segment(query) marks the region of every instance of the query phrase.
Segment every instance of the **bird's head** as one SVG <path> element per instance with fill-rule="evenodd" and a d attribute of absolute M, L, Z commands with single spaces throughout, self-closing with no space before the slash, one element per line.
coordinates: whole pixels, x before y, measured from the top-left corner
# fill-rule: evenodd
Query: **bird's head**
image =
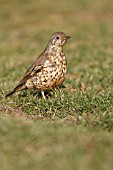
<path fill-rule="evenodd" d="M 65 33 L 61 32 L 55 32 L 52 36 L 50 42 L 51 40 L 52 45 L 58 46 L 62 46 L 66 43 L 67 39 L 71 38 L 69 37 L 71 36 L 67 36 Z"/>

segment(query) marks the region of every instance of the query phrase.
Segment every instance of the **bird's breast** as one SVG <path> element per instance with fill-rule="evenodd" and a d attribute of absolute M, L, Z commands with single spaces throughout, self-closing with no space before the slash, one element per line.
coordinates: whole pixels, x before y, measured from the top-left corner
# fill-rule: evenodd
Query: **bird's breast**
<path fill-rule="evenodd" d="M 36 88 L 45 90 L 48 89 L 54 88 L 56 86 L 62 84 L 65 78 L 67 71 L 67 64 L 66 60 L 65 55 L 61 55 L 63 56 L 57 54 L 57 55 L 52 57 L 49 59 L 47 59 L 42 70 L 35 75 L 33 79 L 35 80 L 32 82 L 36 82 L 34 84 L 35 87 L 36 85 Z"/>

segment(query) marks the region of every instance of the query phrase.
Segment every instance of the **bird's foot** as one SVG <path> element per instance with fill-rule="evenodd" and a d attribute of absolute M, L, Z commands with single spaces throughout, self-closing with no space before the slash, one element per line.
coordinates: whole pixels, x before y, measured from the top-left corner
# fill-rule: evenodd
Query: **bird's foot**
<path fill-rule="evenodd" d="M 43 99 L 46 99 L 46 97 L 43 90 L 42 92 L 41 90 L 41 92 Z"/>

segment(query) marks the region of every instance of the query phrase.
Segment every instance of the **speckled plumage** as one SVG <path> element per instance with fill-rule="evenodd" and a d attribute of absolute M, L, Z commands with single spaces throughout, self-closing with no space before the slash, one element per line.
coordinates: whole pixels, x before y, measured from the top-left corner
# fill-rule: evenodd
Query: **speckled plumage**
<path fill-rule="evenodd" d="M 70 36 L 66 36 L 66 34 L 62 32 L 57 32 L 53 34 L 46 48 L 42 53 L 31 66 L 27 71 L 22 79 L 12 92 L 9 93 L 5 96 L 7 97 L 11 95 L 15 92 L 20 91 L 26 89 L 38 89 L 42 94 L 45 99 L 44 92 L 45 90 L 52 89 L 61 84 L 62 84 L 65 78 L 67 71 L 67 65 L 66 58 L 63 52 L 63 47 L 69 37 Z"/>

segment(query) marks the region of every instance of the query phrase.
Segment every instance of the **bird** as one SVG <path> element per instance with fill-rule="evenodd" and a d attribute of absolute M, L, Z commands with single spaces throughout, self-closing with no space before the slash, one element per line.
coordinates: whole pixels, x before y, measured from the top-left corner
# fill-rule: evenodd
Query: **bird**
<path fill-rule="evenodd" d="M 64 32 L 55 32 L 51 37 L 45 49 L 44 50 L 34 62 L 31 66 L 26 72 L 20 81 L 17 85 L 12 91 L 7 94 L 6 94 L 5 98 L 7 98 L 9 96 L 10 96 L 16 92 L 28 89 L 36 89 L 41 92 L 43 98 L 46 99 L 46 97 L 44 93 L 46 90 L 50 90 L 55 88 L 63 83 L 65 79 L 67 72 L 67 60 L 63 51 L 63 47 L 67 41 L 70 37 L 71 36 L 67 36 Z"/>

